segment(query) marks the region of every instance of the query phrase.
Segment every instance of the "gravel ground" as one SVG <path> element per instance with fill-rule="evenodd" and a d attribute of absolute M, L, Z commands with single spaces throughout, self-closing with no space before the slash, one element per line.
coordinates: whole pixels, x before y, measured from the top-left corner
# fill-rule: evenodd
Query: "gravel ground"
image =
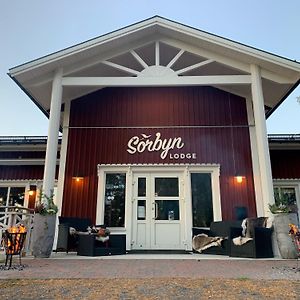
<path fill-rule="evenodd" d="M 250 280 L 245 278 L 235 279 L 205 279 L 201 278 L 197 279 L 185 278 L 163 278 L 131 279 L 120 278 L 116 279 L 60 279 L 38 280 L 28 280 L 24 279 L 14 280 L 0 280 L 1 299 L 108 299 L 244 299 L 299 299 L 300 291 L 300 281 L 294 282 L 286 280 Z"/>

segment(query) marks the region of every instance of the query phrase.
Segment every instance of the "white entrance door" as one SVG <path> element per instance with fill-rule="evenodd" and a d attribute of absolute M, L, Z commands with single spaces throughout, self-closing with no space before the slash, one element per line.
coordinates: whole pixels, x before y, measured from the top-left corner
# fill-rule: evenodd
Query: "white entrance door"
<path fill-rule="evenodd" d="M 185 249 L 185 245 L 182 243 L 184 230 L 183 213 L 184 208 L 182 199 L 183 191 L 181 174 L 165 173 L 149 173 L 145 174 L 134 174 L 133 203 L 133 236 L 132 249 L 162 249 L 166 250 L 181 249 Z"/>

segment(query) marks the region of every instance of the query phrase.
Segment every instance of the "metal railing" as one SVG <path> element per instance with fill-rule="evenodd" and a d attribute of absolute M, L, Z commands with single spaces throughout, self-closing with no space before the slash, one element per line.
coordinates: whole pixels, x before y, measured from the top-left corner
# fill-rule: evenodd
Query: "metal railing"
<path fill-rule="evenodd" d="M 276 142 L 296 142 L 294 141 L 300 142 L 300 134 L 268 134 L 268 137 L 269 141 Z"/>
<path fill-rule="evenodd" d="M 23 207 L 15 206 L 0 206 L 0 240 L 2 240 L 3 232 L 4 234 L 5 230 L 11 227 L 20 225 L 21 224 L 25 226 L 27 230 L 27 235 L 23 251 L 26 253 L 30 253 L 31 251 L 31 239 L 33 226 L 33 222 L 34 210 Z"/>
<path fill-rule="evenodd" d="M 28 144 L 45 144 L 46 146 L 47 140 L 47 136 L 0 136 L 0 145 L 9 145 Z M 61 143 L 61 141 L 62 137 L 60 135 L 58 138 L 58 142 Z"/>

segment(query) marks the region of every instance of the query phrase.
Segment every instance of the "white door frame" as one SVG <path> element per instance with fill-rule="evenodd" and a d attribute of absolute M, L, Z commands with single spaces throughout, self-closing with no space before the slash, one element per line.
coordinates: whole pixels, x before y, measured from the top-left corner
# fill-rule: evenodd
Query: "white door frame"
<path fill-rule="evenodd" d="M 221 221 L 222 219 L 221 199 L 219 178 L 220 174 L 220 164 L 116 164 L 112 165 L 98 164 L 98 184 L 97 199 L 96 224 L 103 224 L 104 218 L 104 213 L 105 179 L 106 173 L 126 173 L 126 179 L 125 212 L 125 227 L 110 228 L 111 234 L 126 234 L 126 250 L 131 250 L 133 241 L 132 217 L 133 207 L 133 201 L 132 197 L 133 193 L 133 174 L 140 173 L 181 173 L 183 182 L 183 202 L 185 207 L 184 226 L 184 233 L 182 237 L 182 242 L 185 246 L 186 251 L 192 250 L 192 212 L 191 189 L 191 180 L 190 173 L 211 173 L 211 180 L 214 217 L 214 221 Z"/>
<path fill-rule="evenodd" d="M 185 204 L 184 206 L 183 170 L 180 172 L 147 172 L 149 173 L 134 172 L 133 177 L 132 214 L 132 249 L 136 250 L 153 249 L 158 249 L 169 250 L 171 249 L 186 250 L 185 243 L 181 243 L 185 234 L 185 223 L 184 221 L 187 216 Z M 179 220 L 156 220 L 155 215 L 156 211 L 155 202 L 157 200 L 170 200 L 170 198 L 179 201 Z M 155 178 L 159 177 L 170 178 L 178 178 L 178 184 L 179 192 L 178 196 L 163 197 L 155 195 Z M 156 241 L 159 236 L 156 232 L 157 227 L 161 227 L 162 231 L 164 225 L 170 229 L 168 230 L 174 230 L 176 226 L 178 229 L 177 235 L 178 239 L 176 242 L 176 237 L 172 242 L 166 235 L 163 239 L 167 243 L 158 245 Z M 138 220 L 137 215 L 137 204 L 138 200 L 146 200 L 146 216 L 145 220 Z M 138 197 L 138 178 L 146 178 L 146 195 L 143 197 Z M 138 240 L 139 238 L 144 239 L 138 232 L 140 229 L 145 236 L 145 240 L 143 241 Z"/>

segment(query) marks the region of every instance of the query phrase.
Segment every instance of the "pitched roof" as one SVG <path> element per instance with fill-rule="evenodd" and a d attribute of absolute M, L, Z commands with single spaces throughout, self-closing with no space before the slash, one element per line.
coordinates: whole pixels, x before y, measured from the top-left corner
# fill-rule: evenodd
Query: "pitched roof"
<path fill-rule="evenodd" d="M 157 16 L 145 20 L 101 36 L 42 57 L 10 69 L 8 74 L 40 108 L 43 112 L 47 113 L 50 107 L 51 91 L 51 85 L 54 71 L 59 67 L 63 68 L 64 76 L 83 77 L 105 76 L 110 78 L 117 77 L 125 77 L 132 71 L 131 77 L 141 74 L 145 65 L 150 66 L 155 63 L 155 43 L 159 43 L 161 49 L 160 58 L 165 67 L 181 50 L 184 54 L 176 61 L 178 69 L 172 68 L 176 73 L 179 69 L 188 70 L 185 75 L 195 76 L 214 75 L 250 75 L 250 64 L 260 65 L 264 92 L 265 107 L 269 109 L 267 115 L 271 114 L 276 108 L 300 82 L 300 64 L 295 61 L 276 55 L 197 29 Z M 98 86 L 80 86 L 76 87 L 64 87 L 63 102 L 76 98 L 101 88 Z M 237 84 L 230 85 L 215 84 L 216 87 L 244 97 L 251 96 L 251 89 L 249 85 Z M 200 65 L 201 67 L 191 70 L 186 67 Z"/>

